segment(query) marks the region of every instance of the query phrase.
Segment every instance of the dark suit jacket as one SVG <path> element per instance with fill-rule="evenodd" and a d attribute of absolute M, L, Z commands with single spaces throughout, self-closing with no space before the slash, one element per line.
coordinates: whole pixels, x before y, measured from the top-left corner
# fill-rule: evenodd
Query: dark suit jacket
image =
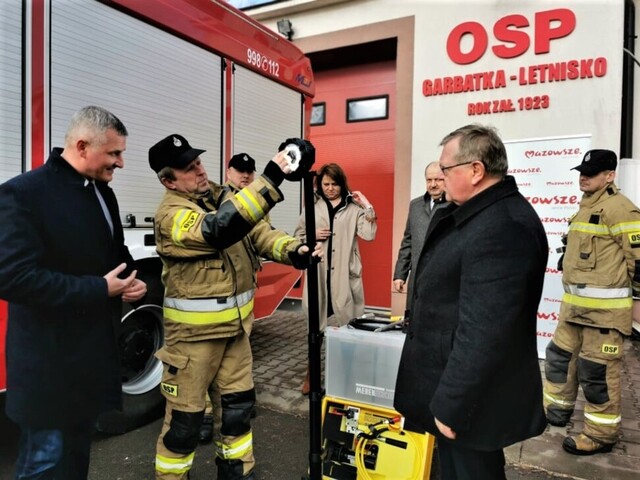
<path fill-rule="evenodd" d="M 452 205 L 440 210 L 432 220 L 417 268 L 414 295 L 414 309 L 400 363 L 395 394 L 395 407 L 416 427 L 438 435 L 433 416 L 457 432 L 456 445 L 483 451 L 496 450 L 541 433 L 545 427 L 541 380 L 536 347 L 536 319 L 548 254 L 546 235 L 537 214 L 518 191 L 513 176 L 502 181 L 475 196 L 461 206 Z"/>
<path fill-rule="evenodd" d="M 411 311 L 411 303 L 415 273 L 420 253 L 423 247 L 428 227 L 435 212 L 449 204 L 448 202 L 444 201 L 444 197 L 436 202 L 431 207 L 431 196 L 426 192 L 423 196 L 415 198 L 410 202 L 408 215 L 404 234 L 402 239 L 394 272 L 393 279 L 401 279 L 405 281 L 409 278 L 407 293 L 406 309 Z"/>
<path fill-rule="evenodd" d="M 16 422 L 38 428 L 58 428 L 80 420 L 90 419 L 98 413 L 120 406 L 121 386 L 116 337 L 116 329 L 119 323 L 121 304 L 120 297 L 109 299 L 104 275 L 123 261 L 133 266 L 133 261 L 125 245 L 115 196 L 107 184 L 97 184 L 109 209 L 114 225 L 113 238 L 94 192 L 84 187 L 85 180 L 60 155 L 61 149 L 54 149 L 47 163 L 38 169 L 16 177 L 0 186 L 0 218 L 4 219 L 0 233 L 0 297 L 9 301 L 9 321 L 7 335 L 7 414 Z"/>

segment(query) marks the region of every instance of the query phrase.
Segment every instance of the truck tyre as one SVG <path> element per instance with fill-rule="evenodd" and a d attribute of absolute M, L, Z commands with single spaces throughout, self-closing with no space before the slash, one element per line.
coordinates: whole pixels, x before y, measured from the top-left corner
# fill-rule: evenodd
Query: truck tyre
<path fill-rule="evenodd" d="M 159 386 L 162 374 L 162 364 L 155 356 L 155 352 L 162 347 L 164 339 L 162 307 L 163 291 L 158 268 L 149 271 L 147 264 L 147 270 L 139 270 L 138 276 L 147 283 L 148 292 L 142 303 L 138 305 L 125 304 L 118 339 L 122 369 L 123 390 L 122 395 L 123 411 L 112 410 L 99 416 L 96 427 L 98 431 L 110 434 L 121 434 L 144 425 L 160 417 L 164 411 L 164 398 L 160 392 Z"/>

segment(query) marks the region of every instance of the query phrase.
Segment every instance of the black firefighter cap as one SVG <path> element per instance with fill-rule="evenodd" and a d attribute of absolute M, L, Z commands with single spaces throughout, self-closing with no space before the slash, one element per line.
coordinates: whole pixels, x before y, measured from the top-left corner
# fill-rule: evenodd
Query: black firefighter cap
<path fill-rule="evenodd" d="M 581 164 L 571 169 L 573 170 L 577 170 L 582 174 L 586 176 L 594 176 L 601 172 L 609 170 L 615 170 L 617 167 L 617 156 L 613 151 L 604 149 L 594 149 L 588 151 L 584 156 Z"/>
<path fill-rule="evenodd" d="M 180 169 L 184 168 L 206 150 L 192 148 L 186 139 L 182 136 L 178 134 L 173 134 L 166 137 L 154 145 L 149 150 L 149 166 L 157 173 L 165 167 L 168 167 Z"/>
<path fill-rule="evenodd" d="M 239 153 L 232 156 L 228 163 L 228 167 L 232 167 L 241 172 L 253 173 L 256 170 L 255 161 L 253 158 L 246 153 Z"/>

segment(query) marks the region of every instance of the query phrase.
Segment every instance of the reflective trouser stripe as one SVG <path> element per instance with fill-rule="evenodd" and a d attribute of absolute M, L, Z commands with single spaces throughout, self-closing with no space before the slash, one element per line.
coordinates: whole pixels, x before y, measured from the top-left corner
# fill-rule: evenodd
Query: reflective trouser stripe
<path fill-rule="evenodd" d="M 195 452 L 193 452 L 185 457 L 173 458 L 157 454 L 156 457 L 156 463 L 155 467 L 157 471 L 170 474 L 181 474 L 190 470 L 192 466 L 195 454 Z"/>
<path fill-rule="evenodd" d="M 548 403 L 554 404 L 560 406 L 564 408 L 573 408 L 575 405 L 575 401 L 571 401 L 563 400 L 547 392 L 544 392 L 544 397 L 550 402 Z"/>
<path fill-rule="evenodd" d="M 217 454 L 220 458 L 228 460 L 240 459 L 252 450 L 252 433 L 250 430 L 247 434 L 241 437 L 236 441 L 228 445 L 221 442 L 217 442 L 218 449 Z"/>
<path fill-rule="evenodd" d="M 600 425 L 616 425 L 621 423 L 621 416 L 616 414 L 607 414 L 589 413 L 585 411 L 585 418 L 593 423 Z"/>
<path fill-rule="evenodd" d="M 569 285 L 565 285 L 565 291 L 570 294 L 576 295 L 580 297 L 586 297 L 603 299 L 620 298 L 624 298 L 631 297 L 632 292 L 630 288 L 609 288 L 583 287 L 571 284 Z"/>
<path fill-rule="evenodd" d="M 589 298 L 571 294 L 565 293 L 562 298 L 562 302 L 579 307 L 592 308 L 611 310 L 616 309 L 626 309 L 632 307 L 632 297 L 624 298 Z"/>

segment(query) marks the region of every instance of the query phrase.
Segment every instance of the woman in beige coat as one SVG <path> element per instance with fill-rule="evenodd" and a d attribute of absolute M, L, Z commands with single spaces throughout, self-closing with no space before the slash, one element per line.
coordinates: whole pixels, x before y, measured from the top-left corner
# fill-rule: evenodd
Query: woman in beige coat
<path fill-rule="evenodd" d="M 366 241 L 374 241 L 377 228 L 376 217 L 373 207 L 364 195 L 358 191 L 350 192 L 346 176 L 341 167 L 333 162 L 321 167 L 316 175 L 316 188 L 314 203 L 317 241 L 323 242 L 324 258 L 318 269 L 318 295 L 320 328 L 323 332 L 327 324 L 327 318 L 334 315 L 338 323 L 342 325 L 364 313 L 364 295 L 362 279 L 362 265 L 358 242 L 358 237 Z M 306 243 L 306 229 L 305 218 L 303 213 L 293 236 Z M 308 320 L 307 290 L 305 281 L 303 307 Z M 303 394 L 307 394 L 309 390 L 308 370 L 302 389 Z"/>

